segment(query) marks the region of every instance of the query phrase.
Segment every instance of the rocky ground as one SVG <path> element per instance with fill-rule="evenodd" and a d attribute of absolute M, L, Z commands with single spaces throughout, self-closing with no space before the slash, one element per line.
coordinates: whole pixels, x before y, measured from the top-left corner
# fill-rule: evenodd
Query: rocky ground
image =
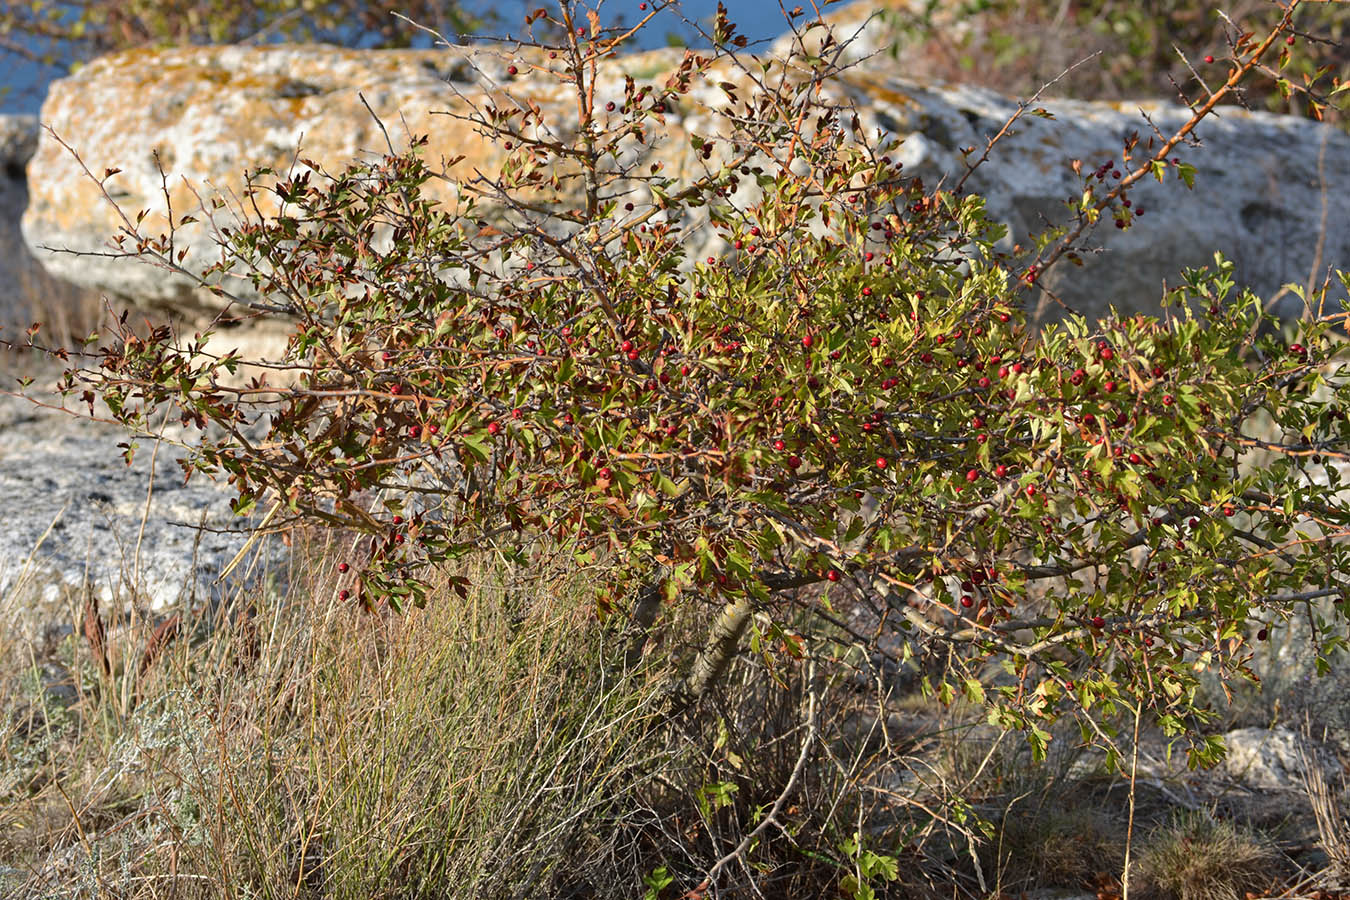
<path fill-rule="evenodd" d="M 250 521 L 235 518 L 228 507 L 229 491 L 199 474 L 186 484 L 177 461 L 186 451 L 173 443 L 186 435 L 168 428 L 162 441 L 141 436 L 130 467 L 125 462 L 121 446 L 129 437 L 120 428 L 7 394 L 0 394 L 0 501 L 5 511 L 0 536 L 0 601 L 34 625 L 73 620 L 69 607 L 86 587 L 103 601 L 134 601 L 140 608 L 160 612 L 182 602 L 198 603 L 221 591 L 216 578 L 248 539 Z M 41 398 L 40 379 L 28 393 Z M 12 373 L 4 390 L 17 390 Z M 45 402 L 60 404 L 60 397 L 48 394 Z"/>

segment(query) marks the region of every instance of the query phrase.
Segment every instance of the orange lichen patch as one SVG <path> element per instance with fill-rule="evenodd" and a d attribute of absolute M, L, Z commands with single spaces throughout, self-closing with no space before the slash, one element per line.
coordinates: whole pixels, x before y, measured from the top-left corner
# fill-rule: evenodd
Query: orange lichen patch
<path fill-rule="evenodd" d="M 861 90 L 871 100 L 887 104 L 898 109 L 921 110 L 921 104 L 910 95 L 889 86 L 885 79 L 855 71 L 850 71 L 841 75 L 841 80 L 848 84 Z"/>

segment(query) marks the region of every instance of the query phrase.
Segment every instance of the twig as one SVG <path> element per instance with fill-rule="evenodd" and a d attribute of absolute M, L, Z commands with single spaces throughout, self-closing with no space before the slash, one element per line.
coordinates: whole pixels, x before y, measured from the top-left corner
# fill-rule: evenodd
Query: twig
<path fill-rule="evenodd" d="M 699 898 L 711 887 L 724 868 L 733 862 L 741 859 L 743 855 L 771 825 L 782 826 L 777 817 L 781 812 L 805 769 L 812 748 L 818 735 L 818 698 L 814 688 L 816 664 L 813 656 L 808 666 L 807 683 L 813 685 L 808 697 L 807 733 L 803 739 L 799 755 L 787 783 L 774 802 L 767 816 L 732 850 L 715 863 L 698 886 L 685 895 L 691 898 Z"/>
<path fill-rule="evenodd" d="M 1101 55 L 1102 51 L 1097 51 L 1065 68 L 1059 75 L 1042 85 L 1030 99 L 1019 102 L 1017 110 L 1006 121 L 998 133 L 988 140 L 981 157 L 972 164 L 967 162 L 967 170 L 956 183 L 953 190 L 959 192 L 967 180 L 979 166 L 986 162 L 994 146 L 1003 138 L 1007 136 L 1012 126 L 1044 92 L 1081 65 Z"/>

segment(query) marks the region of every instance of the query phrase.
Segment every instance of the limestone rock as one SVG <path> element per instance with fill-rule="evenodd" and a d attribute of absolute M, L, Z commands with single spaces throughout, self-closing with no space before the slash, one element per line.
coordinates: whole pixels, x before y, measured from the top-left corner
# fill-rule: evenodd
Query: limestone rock
<path fill-rule="evenodd" d="M 387 153 L 384 134 L 365 108 L 364 97 L 401 150 L 409 133 L 429 135 L 428 161 L 465 157 L 444 170 L 450 180 L 429 182 L 427 194 L 451 206 L 459 199 L 454 181 L 497 166 L 500 151 L 453 114 L 485 100 L 536 102 L 552 122 L 575 117 L 575 98 L 545 71 L 558 62 L 490 47 L 366 51 L 307 45 L 140 50 L 100 59 L 52 86 L 41 115 L 95 173 L 121 168 L 104 186 L 130 217 L 147 208 L 144 233 L 163 233 L 164 187 L 180 216 L 214 192 L 238 198 L 244 167 L 268 165 L 285 174 L 304 156 L 333 171 L 357 156 Z M 1269 298 L 1286 282 L 1321 281 L 1319 266 L 1350 265 L 1350 207 L 1336 201 L 1350 189 L 1350 137 L 1316 122 L 1227 108 L 1196 130 L 1204 148 L 1182 147 L 1174 154 L 1197 167 L 1196 188 L 1188 192 L 1171 171 L 1164 186 L 1146 178 L 1130 195 L 1144 215 L 1133 229 L 1116 231 L 1108 217 L 1089 238 L 1106 248 L 1079 268 L 1062 260 L 1045 283 L 1072 307 L 1095 317 L 1114 304 L 1128 311 L 1157 311 L 1163 280 L 1177 284 L 1182 266 L 1210 264 L 1217 249 L 1236 260 L 1239 280 Z M 1109 159 L 1120 165 L 1122 139 L 1137 132 L 1146 143 L 1150 132 L 1141 110 L 1169 136 L 1189 115 L 1177 105 L 1045 101 L 1053 120 L 1026 116 L 967 184 L 987 197 L 991 216 L 1010 225 L 1009 245 L 1068 218 L 1067 202 L 1081 195 L 1083 184 L 1069 166 L 1078 157 L 1088 171 Z M 53 253 L 41 246 L 99 252 L 124 223 L 71 152 L 44 132 L 34 158 L 24 235 L 49 270 L 62 277 L 178 314 L 212 311 L 220 303 L 181 278 L 136 261 Z M 901 65 L 880 54 L 850 69 L 833 89 L 858 103 L 866 127 L 905 138 L 899 156 L 911 174 L 951 184 L 964 170 L 961 148 L 982 147 L 1016 109 L 1016 101 L 984 90 L 916 83 L 901 76 Z M 673 174 L 697 171 L 688 137 L 714 128 L 710 107 L 723 101 L 713 82 L 741 77 L 723 69 L 693 90 L 646 153 Z M 660 85 L 681 59 L 676 51 L 654 51 L 605 61 L 596 77 L 599 100 L 620 99 L 623 74 Z M 208 228 L 192 225 L 175 238 L 190 269 L 220 258 Z M 721 248 L 709 229 L 686 230 L 694 259 Z M 883 42 L 864 27 L 860 51 Z M 1291 314 L 1298 301 L 1287 295 L 1280 310 Z M 507 65 L 518 64 L 522 75 L 510 77 Z"/>
<path fill-rule="evenodd" d="M 21 178 L 25 166 L 37 147 L 39 129 L 37 117 L 26 115 L 0 115 L 0 167 L 10 179 Z"/>
<path fill-rule="evenodd" d="M 1228 753 L 1223 764 L 1229 774 L 1253 789 L 1262 791 L 1303 790 L 1303 774 L 1305 767 L 1305 758 L 1322 767 L 1325 775 L 1330 778 L 1337 768 L 1323 757 L 1316 748 L 1309 745 L 1298 734 L 1284 727 L 1269 729 L 1249 727 L 1228 732 L 1223 736 Z"/>
<path fill-rule="evenodd" d="M 25 173 L 26 164 L 36 148 L 38 136 L 38 121 L 34 116 L 4 115 L 0 117 L 0 322 L 14 319 L 13 312 L 17 304 L 18 285 L 28 276 L 35 265 L 24 243 L 20 228 L 20 220 L 28 201 Z"/>
<path fill-rule="evenodd" d="M 407 148 L 410 133 L 432 136 L 424 155 L 429 162 L 463 156 L 450 175 L 493 170 L 501 153 L 446 112 L 464 111 L 467 98 L 480 102 L 510 79 L 504 54 L 458 47 L 449 51 L 355 50 L 316 45 L 254 47 L 194 47 L 159 51 L 139 50 L 95 60 L 77 74 L 52 84 L 41 116 L 83 160 L 45 133 L 33 162 L 32 197 L 24 222 L 24 235 L 51 272 L 145 305 L 184 315 L 211 311 L 221 303 L 185 279 L 136 260 L 72 256 L 40 249 L 44 246 L 99 252 L 124 224 L 109 199 L 131 216 L 148 208 L 142 232 L 154 236 L 166 231 L 164 188 L 179 216 L 215 193 L 237 201 L 244 188 L 244 169 L 268 165 L 281 174 L 308 170 L 300 155 L 335 173 L 357 158 L 376 159 L 389 152 L 384 129 L 399 152 Z M 515 80 L 512 95 L 538 102 L 552 118 L 574 102 L 558 83 L 535 77 Z M 179 246 L 189 251 L 182 264 L 196 271 L 221 257 L 205 223 L 179 232 Z M 458 193 L 443 180 L 426 185 L 427 196 L 450 205 Z M 645 65 L 661 73 L 674 67 L 679 55 L 667 51 Z M 101 176 L 110 167 L 123 170 L 106 181 L 107 198 L 84 169 Z M 275 213 L 274 194 L 257 196 L 263 213 Z M 228 280 L 223 287 L 251 296 L 243 280 Z M 615 98 L 622 87 L 617 68 L 610 66 Z"/>
<path fill-rule="evenodd" d="M 133 603 L 142 610 L 161 611 L 181 601 L 199 603 L 222 595 L 214 580 L 246 541 L 250 520 L 235 517 L 228 507 L 229 487 L 199 475 L 185 485 L 175 459 L 183 454 L 170 442 L 155 453 L 154 440 L 143 438 L 129 468 L 118 445 L 131 439 L 121 429 L 35 406 L 19 398 L 0 396 L 0 501 L 7 513 L 0 534 L 0 605 L 19 618 L 18 629 L 31 636 L 53 622 L 72 621 L 84 586 L 102 599 L 104 610 Z M 168 437 L 191 438 L 169 431 Z"/>
<path fill-rule="evenodd" d="M 1288 283 L 1321 283 L 1329 266 L 1350 266 L 1350 208 L 1336 200 L 1350 190 L 1350 137 L 1328 125 L 1297 118 L 1225 107 L 1194 130 L 1203 147 L 1180 146 L 1172 156 L 1196 167 L 1195 187 L 1189 191 L 1172 170 L 1161 185 L 1150 176 L 1130 190 L 1131 201 L 1145 213 L 1130 230 L 1117 230 L 1108 215 L 1089 237 L 1105 251 L 1087 255 L 1081 269 L 1062 260 L 1047 277 L 1046 285 L 1072 307 L 1095 318 L 1113 304 L 1129 312 L 1157 312 L 1162 281 L 1177 285 L 1184 266 L 1212 265 L 1215 250 L 1235 261 L 1237 283 L 1270 300 Z M 1025 116 L 970 179 L 968 189 L 984 196 L 993 218 L 1009 225 L 1012 240 L 1020 242 L 1050 224 L 1068 221 L 1065 201 L 1078 199 L 1084 185 L 1069 164 L 1081 158 L 1085 173 L 1110 160 L 1120 172 L 1122 139 L 1136 133 L 1145 144 L 1150 134 L 1144 115 L 1169 137 L 1190 119 L 1186 108 L 1162 102 L 1115 103 L 1057 100 L 1040 104 L 1054 119 Z M 976 147 L 975 158 L 1016 109 L 1016 101 L 982 89 L 910 85 L 861 75 L 850 79 L 851 94 L 886 130 L 909 135 L 899 155 L 909 171 L 929 177 L 939 173 L 949 179 L 965 171 L 960 148 Z M 1286 295 L 1275 310 L 1285 318 L 1303 309 L 1295 296 Z M 1346 293 L 1333 281 L 1332 297 L 1343 302 Z"/>
<path fill-rule="evenodd" d="M 17 340 L 19 331 L 37 320 L 54 327 L 45 332 L 78 331 L 80 336 L 88 333 L 89 317 L 97 315 L 97 302 L 95 297 L 49 275 L 27 247 L 21 229 L 21 219 L 28 204 L 27 165 L 38 145 L 39 125 L 37 116 L 0 115 L 0 330 L 0 339 Z"/>

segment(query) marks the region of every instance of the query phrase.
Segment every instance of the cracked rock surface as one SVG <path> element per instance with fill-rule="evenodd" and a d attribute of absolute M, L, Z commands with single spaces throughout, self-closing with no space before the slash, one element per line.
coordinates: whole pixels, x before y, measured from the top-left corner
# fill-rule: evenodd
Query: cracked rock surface
<path fill-rule="evenodd" d="M 0 501 L 5 512 L 0 534 L 0 606 L 39 625 L 69 618 L 85 585 L 104 603 L 134 604 L 140 609 L 159 612 L 183 602 L 194 604 L 218 597 L 225 589 L 214 581 L 246 542 L 253 518 L 235 518 L 229 507 L 230 491 L 199 473 L 186 485 L 177 462 L 186 452 L 169 441 L 142 437 L 129 468 L 118 445 L 129 440 L 122 428 L 56 410 L 43 409 L 22 398 L 0 395 Z M 165 437 L 191 440 L 192 434 L 168 430 Z M 250 569 L 248 558 L 235 571 L 240 575 Z M 249 553 L 258 555 L 259 541 Z"/>

